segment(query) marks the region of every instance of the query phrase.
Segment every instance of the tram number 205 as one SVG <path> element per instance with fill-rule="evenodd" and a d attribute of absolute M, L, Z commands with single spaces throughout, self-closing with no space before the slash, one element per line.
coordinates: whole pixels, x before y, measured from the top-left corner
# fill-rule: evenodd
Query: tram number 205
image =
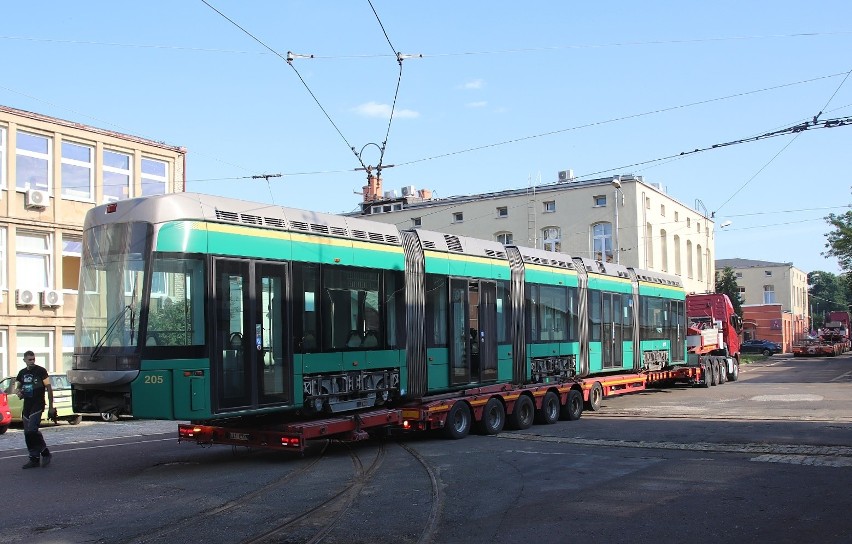
<path fill-rule="evenodd" d="M 145 375 L 143 384 L 164 384 L 164 377 L 160 375 Z"/>

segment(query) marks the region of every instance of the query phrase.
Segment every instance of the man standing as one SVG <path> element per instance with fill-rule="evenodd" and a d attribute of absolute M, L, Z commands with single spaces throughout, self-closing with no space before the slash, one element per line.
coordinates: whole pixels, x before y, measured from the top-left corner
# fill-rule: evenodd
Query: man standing
<path fill-rule="evenodd" d="M 53 393 L 48 374 L 45 368 L 35 364 L 35 355 L 33 351 L 25 351 L 24 360 L 26 367 L 19 372 L 16 379 L 16 394 L 23 400 L 22 417 L 25 440 L 29 455 L 29 461 L 22 467 L 25 469 L 37 467 L 47 467 L 51 460 L 51 454 L 46 446 L 43 436 L 39 429 L 40 423 L 45 406 L 45 391 L 49 402 L 48 407 L 48 414 L 50 418 L 56 418 L 56 411 L 53 405 Z"/>

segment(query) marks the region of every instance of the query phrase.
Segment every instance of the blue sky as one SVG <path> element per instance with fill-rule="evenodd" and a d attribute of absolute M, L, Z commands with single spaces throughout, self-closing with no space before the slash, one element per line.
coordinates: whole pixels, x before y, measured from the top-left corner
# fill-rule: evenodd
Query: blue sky
<path fill-rule="evenodd" d="M 663 186 L 678 201 L 716 213 L 717 223 L 732 221 L 716 238 L 717 258 L 747 258 L 792 263 L 802 270 L 839 272 L 836 261 L 823 258 L 826 214 L 849 209 L 852 127 L 823 129 L 720 148 L 671 160 L 659 159 L 792 126 L 823 112 L 819 120 L 852 116 L 852 18 L 849 1 L 585 2 L 531 2 L 249 1 L 207 1 L 282 57 L 289 51 L 315 58 L 295 58 L 293 67 L 200 0 L 121 2 L 94 1 L 17 3 L 4 6 L 0 29 L 3 64 L 0 104 L 187 147 L 187 189 L 333 213 L 355 210 L 365 178 L 352 147 L 371 165 L 377 165 L 400 72 L 394 51 L 421 57 L 405 58 L 384 158 L 384 189 L 413 185 L 442 197 L 529 186 L 530 181 L 555 182 L 559 170 L 571 169 L 582 178 L 633 172 Z M 270 172 L 284 175 L 267 181 L 241 178 Z"/>

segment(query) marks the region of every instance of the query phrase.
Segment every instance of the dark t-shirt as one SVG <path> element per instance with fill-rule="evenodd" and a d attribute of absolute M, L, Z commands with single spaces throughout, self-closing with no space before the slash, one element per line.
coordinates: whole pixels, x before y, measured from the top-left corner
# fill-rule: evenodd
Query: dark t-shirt
<path fill-rule="evenodd" d="M 32 368 L 26 367 L 19 372 L 16 379 L 19 384 L 19 388 L 23 395 L 23 403 L 22 414 L 27 415 L 36 411 L 43 411 L 45 406 L 45 391 L 44 380 L 48 378 L 48 374 L 45 368 L 33 364 Z"/>

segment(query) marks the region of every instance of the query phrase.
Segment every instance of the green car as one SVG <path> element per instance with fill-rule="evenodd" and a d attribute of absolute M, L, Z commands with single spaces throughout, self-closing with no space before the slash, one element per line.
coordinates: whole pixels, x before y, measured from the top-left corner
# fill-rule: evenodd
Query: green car
<path fill-rule="evenodd" d="M 82 419 L 82 415 L 74 413 L 72 406 L 72 392 L 70 384 L 67 378 L 64 374 L 49 374 L 53 391 L 54 403 L 54 407 L 57 411 L 58 420 L 63 420 L 73 425 L 79 424 Z M 8 405 L 12 415 L 12 422 L 21 422 L 21 416 L 23 401 L 14 393 L 15 389 L 15 377 L 8 377 L 0 381 L 0 392 L 6 392 L 8 399 Z M 47 410 L 45 410 L 42 417 L 44 422 L 48 420 Z"/>

